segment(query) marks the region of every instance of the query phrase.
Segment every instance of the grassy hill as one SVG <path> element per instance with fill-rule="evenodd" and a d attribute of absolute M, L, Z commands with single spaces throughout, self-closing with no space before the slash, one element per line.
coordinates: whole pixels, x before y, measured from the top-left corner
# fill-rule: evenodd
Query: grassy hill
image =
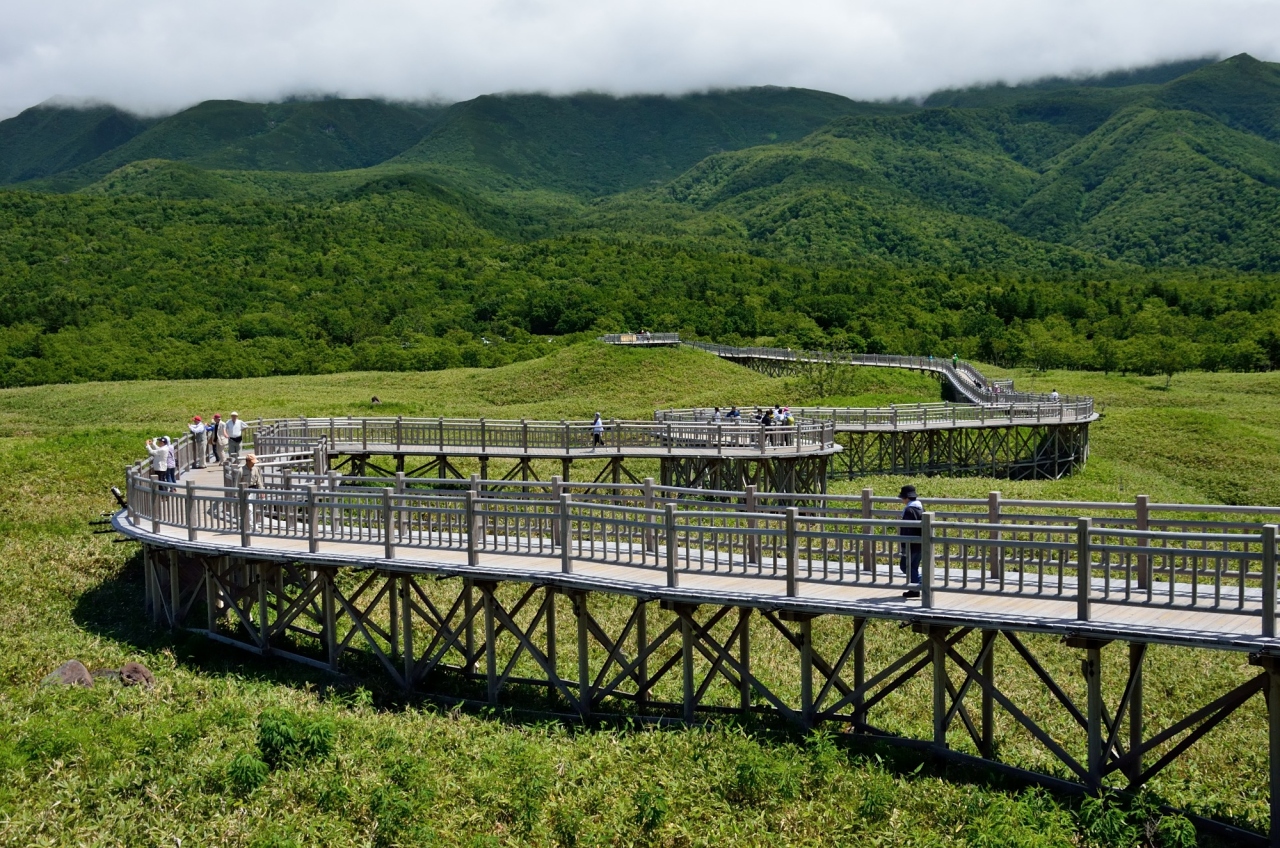
<path fill-rule="evenodd" d="M 583 732 L 519 714 L 478 715 L 399 695 L 371 678 L 334 678 L 296 666 L 244 657 L 147 624 L 141 611 L 142 586 L 135 547 L 90 534 L 84 520 L 111 506 L 106 490 L 148 436 L 177 430 L 192 412 L 234 407 L 248 414 L 362 414 L 373 391 L 387 401 L 379 413 L 575 417 L 596 411 L 642 415 L 665 403 L 817 400 L 805 382 L 765 377 L 689 350 L 622 351 L 584 343 L 541 359 L 488 370 L 464 369 L 417 375 L 369 373 L 259 379 L 48 386 L 0 391 L 0 482 L 14 495 L 0 505 L 0 728 L 0 843 L 130 843 L 143 831 L 157 843 L 270 845 L 371 844 L 694 844 L 791 845 L 875 843 L 1081 845 L 1129 848 L 1125 827 L 1163 827 L 1160 845 L 1179 845 L 1176 817 L 1158 821 L 1150 806 L 1105 812 L 970 769 L 942 766 L 916 754 L 845 737 L 803 736 L 756 724 L 654 729 L 608 725 Z M 1164 499 L 1276 502 L 1279 385 L 1273 375 L 1183 375 L 1166 391 L 1157 379 L 1060 372 L 1033 378 L 1104 400 L 1087 471 L 1066 481 L 916 480 L 928 495 L 981 495 L 991 488 L 1027 497 L 1127 499 L 1140 492 Z M 1157 778 L 1145 803 L 1165 801 L 1266 831 L 1265 719 L 1257 698 Z M 1146 711 L 1151 727 L 1252 673 L 1245 658 L 1152 648 Z M 258 720 L 275 709 L 330 728 L 334 751 L 272 771 L 256 790 L 237 779 L 236 757 L 258 752 Z M 48 670 L 72 655 L 97 668 L 140 659 L 158 674 L 156 690 L 53 691 L 36 685 Z M 878 716 L 892 730 L 927 739 L 930 730 L 928 678 L 921 678 L 884 703 Z M 1078 654 L 1049 639 L 1027 638 L 1050 672 L 1078 698 Z M 929 379 L 871 373 L 854 381 L 854 391 L 923 398 L 937 386 Z M 1035 746 L 1001 724 L 1001 759 L 1043 769 Z M 907 629 L 875 627 L 868 658 L 873 666 L 915 637 Z M 1038 704 L 1044 689 L 1031 674 L 1009 671 L 1000 686 L 1020 703 Z M 753 643 L 753 659 L 764 674 L 787 650 L 761 634 Z M 609 626 L 621 626 L 626 610 L 600 599 L 592 609 Z M 825 618 L 813 630 L 823 654 L 839 648 Z M 1073 737 L 1079 732 L 1046 717 L 1048 732 Z M 1218 439 L 1232 433 L 1234 453 L 1224 460 Z M 895 490 L 899 480 L 871 479 L 876 492 Z M 1108 687 L 1124 680 L 1121 667 L 1107 667 Z"/>

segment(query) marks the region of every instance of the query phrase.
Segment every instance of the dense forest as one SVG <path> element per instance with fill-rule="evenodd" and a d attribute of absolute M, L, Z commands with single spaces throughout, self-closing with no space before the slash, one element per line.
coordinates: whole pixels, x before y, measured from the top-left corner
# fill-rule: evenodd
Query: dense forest
<path fill-rule="evenodd" d="M 999 364 L 1170 373 L 1191 368 L 1256 370 L 1280 365 L 1280 67 L 1239 56 L 1222 62 L 1182 64 L 1099 78 L 939 92 L 921 103 L 859 103 L 821 92 L 768 88 L 667 98 L 491 96 L 448 106 L 329 100 L 261 104 L 212 101 L 163 119 L 134 117 L 111 108 L 36 107 L 0 124 L 0 383 L 7 386 L 100 379 L 169 378 L 489 366 L 533 357 L 586 334 L 644 327 L 729 342 L 968 357 Z"/>

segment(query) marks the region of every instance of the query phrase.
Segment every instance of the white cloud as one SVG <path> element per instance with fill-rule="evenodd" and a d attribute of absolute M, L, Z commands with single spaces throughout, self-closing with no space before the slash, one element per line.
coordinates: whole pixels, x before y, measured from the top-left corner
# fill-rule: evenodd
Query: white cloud
<path fill-rule="evenodd" d="M 9 0 L 0 31 L 0 118 L 55 96 L 104 100 L 141 112 L 168 112 L 209 98 L 274 99 L 294 92 L 455 101 L 494 91 L 674 92 L 755 84 L 797 85 L 863 98 L 912 97 L 946 86 L 1108 70 L 1200 55 L 1248 52 L 1263 59 L 1280 59 L 1280 4 L 1270 0 L 791 0 L 466 0 L 444 3 L 433 0 L 229 0 L 219 3 L 165 0 L 51 0 L 31 5 Z"/>

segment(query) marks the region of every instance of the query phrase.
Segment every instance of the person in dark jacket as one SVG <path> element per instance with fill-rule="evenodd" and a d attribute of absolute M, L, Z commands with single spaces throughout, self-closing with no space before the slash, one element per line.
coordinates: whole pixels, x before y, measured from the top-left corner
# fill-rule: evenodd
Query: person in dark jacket
<path fill-rule="evenodd" d="M 921 581 L 920 566 L 923 546 L 918 542 L 905 542 L 901 544 L 901 553 L 900 570 L 907 574 L 909 586 L 914 586 L 903 593 L 903 597 L 915 598 L 920 596 L 919 585 Z M 900 490 L 899 499 L 905 504 L 901 520 L 919 522 L 923 519 L 923 505 L 918 498 L 915 486 L 907 485 Z M 920 538 L 922 529 L 918 526 L 905 526 L 899 528 L 899 535 L 908 537 L 912 536 Z"/>

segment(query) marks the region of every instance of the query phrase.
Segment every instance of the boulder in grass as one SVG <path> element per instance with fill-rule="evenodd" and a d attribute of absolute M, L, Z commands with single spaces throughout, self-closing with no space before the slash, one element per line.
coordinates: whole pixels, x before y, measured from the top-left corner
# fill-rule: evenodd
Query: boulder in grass
<path fill-rule="evenodd" d="M 42 680 L 42 685 L 58 685 L 92 687 L 94 682 L 93 678 L 86 667 L 78 660 L 72 659 L 61 665 Z"/>
<path fill-rule="evenodd" d="M 154 686 L 155 680 L 151 671 L 145 666 L 137 662 L 128 662 L 119 669 L 120 681 L 126 686 L 133 686 L 140 685 L 149 689 Z"/>

